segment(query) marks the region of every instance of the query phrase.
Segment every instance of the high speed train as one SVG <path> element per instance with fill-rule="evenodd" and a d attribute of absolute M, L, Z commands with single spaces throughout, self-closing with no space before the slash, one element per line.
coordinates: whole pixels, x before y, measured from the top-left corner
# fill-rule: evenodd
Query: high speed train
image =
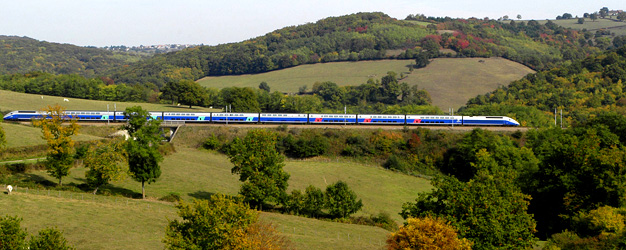
<path fill-rule="evenodd" d="M 283 124 L 352 124 L 395 125 L 446 125 L 451 126 L 455 125 L 470 126 L 520 126 L 518 122 L 511 118 L 504 116 L 461 116 L 439 115 L 418 115 L 414 114 L 408 115 L 380 114 L 325 114 L 303 113 L 234 113 L 212 112 L 188 112 L 161 111 L 149 113 L 152 118 L 167 121 L 183 121 L 193 123 L 239 123 L 262 124 L 268 123 Z M 67 118 L 82 121 L 99 121 L 126 122 L 124 112 L 116 111 L 66 111 Z M 45 112 L 35 111 L 12 111 L 4 116 L 4 120 L 23 121 L 34 119 L 39 119 L 45 116 Z"/>

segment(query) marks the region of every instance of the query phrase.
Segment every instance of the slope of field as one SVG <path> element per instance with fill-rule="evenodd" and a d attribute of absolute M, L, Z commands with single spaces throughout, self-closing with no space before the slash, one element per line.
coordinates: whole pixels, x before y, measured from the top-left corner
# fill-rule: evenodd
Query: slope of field
<path fill-rule="evenodd" d="M 4 194 L 0 202 L 0 215 L 20 216 L 23 220 L 21 226 L 27 229 L 30 234 L 35 234 L 40 230 L 47 227 L 55 227 L 63 231 L 69 243 L 79 249 L 163 249 L 164 245 L 161 241 L 165 234 L 165 228 L 168 220 L 177 219 L 176 210 L 172 204 L 166 203 L 97 196 L 67 192 L 19 189 L 10 196 Z M 278 230 L 288 237 L 298 249 L 380 249 L 389 231 L 376 227 L 335 223 L 299 217 L 277 214 L 261 213 L 260 220 L 274 224 Z"/>
<path fill-rule="evenodd" d="M 614 33 L 618 36 L 622 35 L 626 35 L 626 22 L 622 22 L 618 20 L 614 19 L 602 19 L 600 18 L 594 21 L 589 18 L 585 18 L 584 24 L 578 24 L 578 19 L 574 18 L 572 19 L 550 20 L 554 23 L 563 27 L 568 28 L 579 30 L 586 29 L 595 32 L 596 30 L 605 29 L 609 30 Z M 542 21 L 538 21 L 539 23 L 544 24 L 548 21 L 543 19 Z"/>
<path fill-rule="evenodd" d="M 13 147 L 30 146 L 46 144 L 46 141 L 42 137 L 42 133 L 40 128 L 18 124 L 4 123 L 0 123 L 0 126 L 4 129 L 6 137 L 7 144 L 6 146 L 10 148 Z M 78 134 L 74 135 L 72 138 L 77 141 L 86 141 L 102 139 L 101 137 L 94 136 L 90 135 L 80 134 L 80 130 Z"/>
<path fill-rule="evenodd" d="M 67 98 L 70 102 L 64 102 L 65 97 L 49 96 L 45 96 L 33 94 L 28 94 L 2 90 L 0 90 L 0 112 L 5 112 L 17 110 L 39 110 L 46 107 L 48 105 L 58 104 L 66 108 L 66 110 L 107 110 L 107 105 L 109 105 L 109 110 L 114 111 L 114 105 L 116 105 L 118 111 L 122 111 L 127 107 L 136 106 L 138 105 L 143 107 L 144 109 L 152 111 L 191 111 L 196 112 L 211 111 L 211 109 L 194 106 L 191 110 L 186 106 L 176 106 L 164 104 L 140 103 L 118 102 L 90 100 L 83 99 Z"/>
<path fill-rule="evenodd" d="M 370 78 L 379 80 L 389 71 L 406 74 L 406 78 L 402 80 L 412 85 L 416 84 L 430 93 L 434 104 L 444 110 L 450 107 L 457 109 L 465 104 L 468 99 L 493 90 L 501 85 L 508 85 L 511 81 L 516 80 L 534 71 L 524 65 L 500 58 L 444 58 L 436 59 L 425 68 L 415 70 L 410 74 L 407 66 L 415 62 L 411 60 L 394 60 L 326 63 L 322 64 L 306 65 L 259 74 L 233 76 L 207 77 L 198 81 L 202 86 L 218 88 L 231 87 L 247 87 L 258 88 L 260 82 L 266 81 L 273 91 L 296 93 L 301 86 L 307 85 L 309 91 L 315 82 L 332 81 L 341 86 L 363 84 Z"/>

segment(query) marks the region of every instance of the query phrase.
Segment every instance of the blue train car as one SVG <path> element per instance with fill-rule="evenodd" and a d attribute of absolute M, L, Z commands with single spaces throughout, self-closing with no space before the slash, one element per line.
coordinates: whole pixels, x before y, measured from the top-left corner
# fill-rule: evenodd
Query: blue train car
<path fill-rule="evenodd" d="M 211 113 L 206 112 L 208 113 L 174 112 L 170 111 L 168 112 L 150 112 L 151 116 L 156 119 L 161 119 L 165 121 L 176 121 L 197 122 L 210 122 L 211 118 Z"/>
<path fill-rule="evenodd" d="M 262 113 L 259 115 L 259 119 L 260 123 L 284 123 L 303 124 L 308 122 L 308 114 L 298 113 L 293 114 L 275 113 Z"/>
<path fill-rule="evenodd" d="M 505 116 L 463 116 L 463 125 L 476 126 L 519 126 L 519 123 L 513 119 Z"/>
<path fill-rule="evenodd" d="M 447 126 L 454 125 L 463 125 L 463 116 L 457 116 L 435 115 L 406 115 L 406 124 L 409 125 L 449 125 Z"/>
<path fill-rule="evenodd" d="M 357 122 L 357 115 L 355 114 L 309 114 L 309 123 L 312 124 L 356 124 Z"/>
<path fill-rule="evenodd" d="M 379 114 L 360 114 L 358 115 L 357 116 L 357 120 L 359 124 L 397 124 L 395 125 L 401 124 L 405 124 L 405 115 L 401 115 Z"/>

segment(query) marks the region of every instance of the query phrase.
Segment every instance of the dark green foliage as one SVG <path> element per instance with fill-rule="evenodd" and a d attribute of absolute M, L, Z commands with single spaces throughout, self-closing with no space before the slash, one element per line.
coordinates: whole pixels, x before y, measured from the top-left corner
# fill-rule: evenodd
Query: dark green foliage
<path fill-rule="evenodd" d="M 408 167 L 406 162 L 403 161 L 400 157 L 395 155 L 391 155 L 388 159 L 383 165 L 384 168 L 398 171 L 403 172 L 404 172 L 408 171 Z"/>
<path fill-rule="evenodd" d="M 163 99 L 172 101 L 172 104 L 178 103 L 188 105 L 190 109 L 193 105 L 199 106 L 204 105 L 209 103 L 209 97 L 204 88 L 197 83 L 193 81 L 189 80 L 183 80 L 176 82 L 171 82 L 167 84 L 161 89 L 162 93 L 160 98 Z"/>
<path fill-rule="evenodd" d="M 205 140 L 203 144 L 202 143 L 203 148 L 211 150 L 216 150 L 220 148 L 221 147 L 221 143 L 217 136 L 216 136 L 213 134 Z"/>
<path fill-rule="evenodd" d="M 158 199 L 162 201 L 174 202 L 178 202 L 182 200 L 182 199 L 179 193 L 172 192 L 167 195 L 160 198 Z"/>
<path fill-rule="evenodd" d="M 93 77 L 98 75 L 102 75 L 114 68 L 122 66 L 130 62 L 136 61 L 142 58 L 139 56 L 121 52 L 113 52 L 102 49 L 90 47 L 82 47 L 73 45 L 53 43 L 42 41 L 38 41 L 27 37 L 5 36 L 0 36 L 0 74 L 5 74 L 26 73 L 34 71 L 38 71 L 56 74 L 78 74 L 85 77 Z"/>
<path fill-rule="evenodd" d="M 258 129 L 249 131 L 244 139 L 235 138 L 231 144 L 227 154 L 233 164 L 232 173 L 240 176 L 239 180 L 243 183 L 240 192 L 251 206 L 259 207 L 268 202 L 274 202 L 278 203 L 284 201 L 287 195 L 286 190 L 288 184 L 289 174 L 283 171 L 284 162 L 284 157 L 276 149 L 277 135 L 270 131 Z"/>
<path fill-rule="evenodd" d="M 325 196 L 322 190 L 314 186 L 311 185 L 306 188 L 304 195 L 302 213 L 312 218 L 316 218 L 322 215 L 322 210 L 326 204 Z"/>
<path fill-rule="evenodd" d="M 31 250 L 69 250 L 74 248 L 69 245 L 67 241 L 63 236 L 62 232 L 54 228 L 46 228 L 39 231 L 38 235 L 33 237 L 30 241 L 29 245 Z"/>
<path fill-rule="evenodd" d="M 297 215 L 301 214 L 305 207 L 304 202 L 304 196 L 300 190 L 292 190 L 291 194 L 289 195 L 288 199 L 285 203 L 285 208 L 287 212 L 292 213 Z"/>
<path fill-rule="evenodd" d="M 339 181 L 334 184 L 327 186 L 325 194 L 325 206 L 328 210 L 329 215 L 333 218 L 344 218 L 360 210 L 363 205 L 360 199 L 357 202 L 357 197 L 355 193 L 350 189 L 346 183 L 342 181 Z"/>
<path fill-rule="evenodd" d="M 453 177 L 441 176 L 436 177 L 431 183 L 435 188 L 432 192 L 419 194 L 416 203 L 407 203 L 403 205 L 402 215 L 405 219 L 409 217 L 422 217 L 426 216 L 443 217 L 459 230 L 459 236 L 473 241 L 475 249 L 524 249 L 532 247 L 537 240 L 534 236 L 535 230 L 535 221 L 527 212 L 528 201 L 530 196 L 523 194 L 514 183 L 514 173 L 501 167 L 483 149 L 478 157 L 477 168 L 481 169 L 470 182 L 462 182 Z"/>
<path fill-rule="evenodd" d="M 25 229 L 22 229 L 20 225 L 22 218 L 7 215 L 0 217 L 0 250 L 17 250 L 26 248 L 26 238 L 28 234 Z"/>
<path fill-rule="evenodd" d="M 624 199 L 626 178 L 625 167 L 626 152 L 617 136 L 611 132 L 606 126 L 579 127 L 566 130 L 554 129 L 538 131 L 532 131 L 528 133 L 528 143 L 541 161 L 539 170 L 533 174 L 530 182 L 524 187 L 525 191 L 533 197 L 530 210 L 538 221 L 538 230 L 546 236 L 572 227 L 570 219 L 580 211 L 587 211 L 603 205 L 621 207 L 626 203 Z"/>
<path fill-rule="evenodd" d="M 495 161 L 501 166 L 514 171 L 519 174 L 530 173 L 536 171 L 539 162 L 531 150 L 517 147 L 508 137 L 497 135 L 490 131 L 477 128 L 467 135 L 453 148 L 448 151 L 442 167 L 443 172 L 453 175 L 463 181 L 467 181 L 473 178 L 479 170 L 475 164 L 478 159 L 477 153 L 482 150 L 491 153 Z"/>
<path fill-rule="evenodd" d="M 222 99 L 220 104 L 232 108 L 228 111 L 237 112 L 259 112 L 261 111 L 259 103 L 258 98 L 253 89 L 249 88 L 227 87 L 229 88 L 223 88 L 220 92 L 221 99 Z"/>
<path fill-rule="evenodd" d="M 287 137 L 283 139 L 283 145 L 285 148 L 285 153 L 291 156 L 299 158 L 304 158 L 317 156 L 322 155 L 326 152 L 329 146 L 328 138 L 320 135 L 315 135 L 309 139 L 302 137 L 296 140 L 294 139 L 292 135 L 288 135 Z"/>
<path fill-rule="evenodd" d="M 142 197 L 145 198 L 145 182 L 150 183 L 154 182 L 160 177 L 161 173 L 159 162 L 163 160 L 163 157 L 159 151 L 159 146 L 161 139 L 159 129 L 160 121 L 150 118 L 148 111 L 144 110 L 139 106 L 134 106 L 126 109 L 124 113 L 129 124 L 123 127 L 128 131 L 130 136 L 134 140 L 127 140 L 125 144 L 126 154 L 131 175 L 134 180 L 142 183 Z"/>
<path fill-rule="evenodd" d="M 269 93 L 270 92 L 270 88 L 268 84 L 266 83 L 268 82 L 261 82 L 259 85 L 259 89 L 263 90 Z"/>

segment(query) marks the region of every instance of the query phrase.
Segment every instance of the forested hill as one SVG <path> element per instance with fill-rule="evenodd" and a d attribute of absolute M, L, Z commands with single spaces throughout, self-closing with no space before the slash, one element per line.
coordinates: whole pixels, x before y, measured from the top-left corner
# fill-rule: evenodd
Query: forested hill
<path fill-rule="evenodd" d="M 592 45 L 593 34 L 564 28 L 549 22 L 543 25 L 535 21 L 505 23 L 492 20 L 436 18 L 429 18 L 419 22 L 415 21 L 397 20 L 382 13 L 360 13 L 338 17 L 331 17 L 312 23 L 280 29 L 259 37 L 238 43 L 224 44 L 216 46 L 201 46 L 177 52 L 159 55 L 121 69 L 111 76 L 118 83 L 127 83 L 134 84 L 153 83 L 161 88 L 165 83 L 183 80 L 195 80 L 207 76 L 258 73 L 305 64 L 338 61 L 372 60 L 388 58 L 419 58 L 424 59 L 449 56 L 476 57 L 501 56 L 526 65 L 537 70 L 550 68 L 568 60 L 583 59 L 586 55 L 599 53 L 601 49 Z M 450 49 L 455 53 L 441 53 L 439 49 Z"/>
<path fill-rule="evenodd" d="M 626 46 L 596 56 L 592 56 L 562 66 L 528 75 L 522 79 L 512 82 L 509 86 L 499 88 L 492 92 L 478 96 L 468 101 L 468 105 L 462 110 L 462 114 L 475 115 L 499 113 L 514 117 L 521 121 L 522 125 L 543 126 L 554 124 L 553 112 L 555 108 L 563 111 L 564 125 L 583 123 L 595 114 L 609 111 L 626 116 Z"/>
<path fill-rule="evenodd" d="M 138 61 L 141 57 L 134 55 L 124 53 L 107 51 L 103 49 L 95 48 L 83 47 L 67 44 L 61 44 L 35 40 L 27 37 L 7 36 L 0 35 L 0 74 L 7 74 L 26 73 L 38 71 L 55 74 L 77 74 L 87 77 L 92 77 L 105 74 L 113 68 L 117 68 L 130 63 Z"/>

